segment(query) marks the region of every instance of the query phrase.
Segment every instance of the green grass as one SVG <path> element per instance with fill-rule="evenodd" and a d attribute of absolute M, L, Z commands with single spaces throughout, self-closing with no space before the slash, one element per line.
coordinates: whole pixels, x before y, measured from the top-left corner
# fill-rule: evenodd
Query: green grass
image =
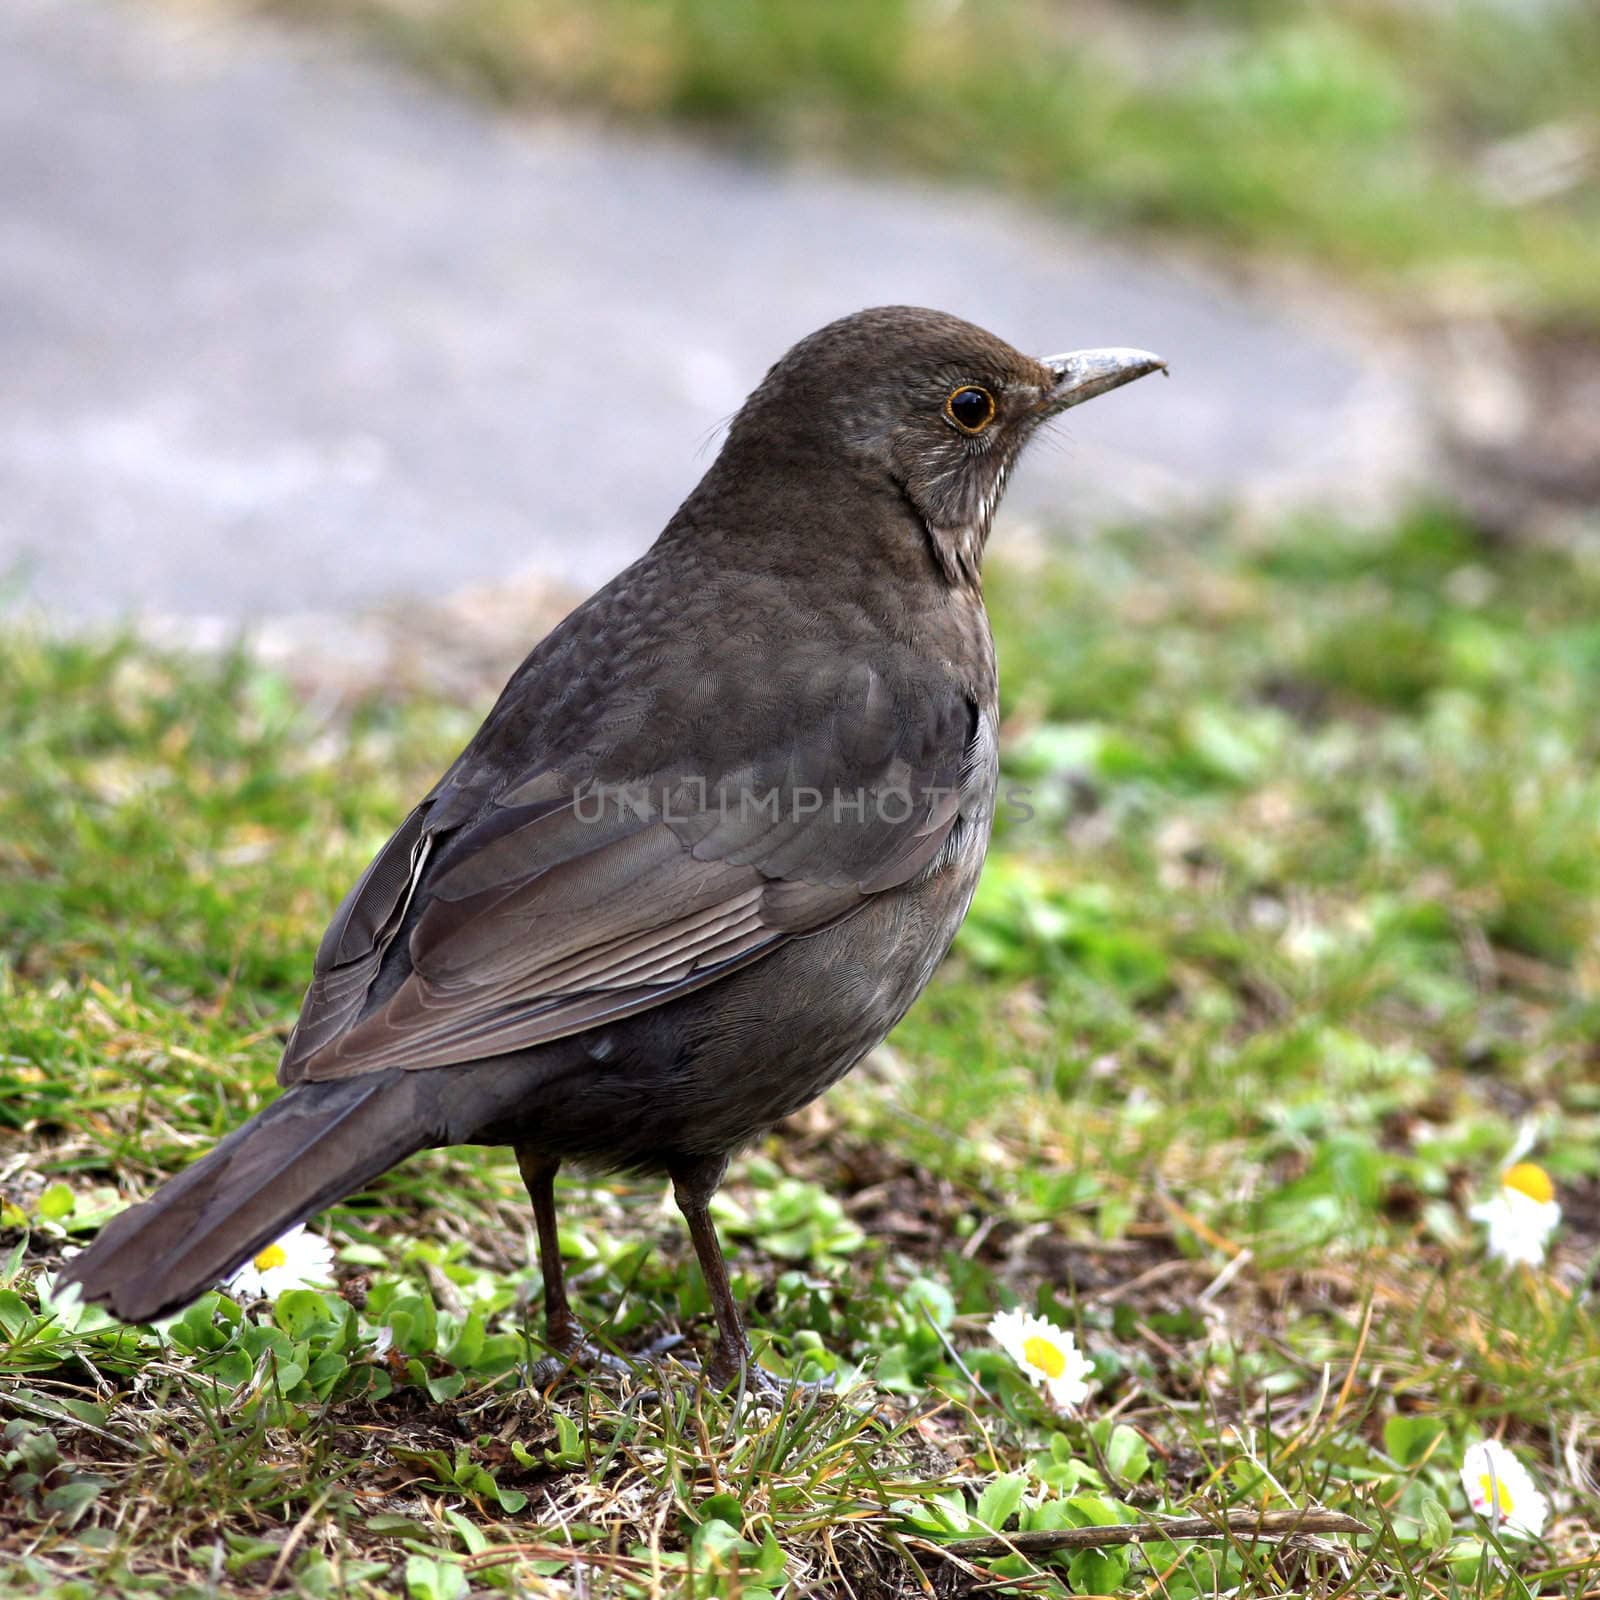
<path fill-rule="evenodd" d="M 997 567 L 989 582 L 1005 676 L 1008 815 L 957 953 L 881 1057 L 737 1165 L 720 1210 L 736 1285 L 773 1370 L 834 1378 L 842 1394 L 770 1411 L 704 1393 L 686 1374 L 527 1378 L 540 1352 L 527 1209 L 504 1155 L 463 1149 L 414 1160 L 332 1218 L 341 1292 L 292 1291 L 271 1308 L 213 1295 L 160 1331 L 52 1318 L 46 1289 L 63 1250 L 262 1103 L 323 922 L 352 876 L 470 730 L 479 709 L 377 699 L 334 717 L 246 660 L 187 660 L 146 646 L 0 637 L 0 1594 L 459 1595 L 878 1595 L 973 1590 L 1430 1596 L 1584 1592 L 1600 1434 L 1600 1330 L 1587 1284 L 1600 1247 L 1600 720 L 1600 568 L 1591 551 L 1481 546 L 1448 512 L 1424 508 L 1377 532 L 1308 521 L 1255 532 L 1220 524 L 1110 532 L 1043 568 Z M 609 1179 L 563 1187 L 563 1234 L 581 1313 L 624 1355 L 710 1326 L 704 1290 L 677 1222 L 655 1187 Z M 951 1544 L 995 1533 L 1317 1507 L 1358 1517 L 1368 1534 L 1267 1542 L 1242 1536 L 1019 1556 Z M 1549 1267 L 1510 1274 L 1487 1262 L 1469 1215 L 1528 1126 L 1567 1212 Z M 1054 1415 L 984 1333 L 989 1313 L 1018 1304 L 1076 1329 L 1098 1383 L 1080 1417 Z M 1544 1541 L 1491 1541 L 1456 1478 L 1464 1444 L 1487 1433 L 1512 1445 L 1556 1503 Z"/>
<path fill-rule="evenodd" d="M 1384 288 L 1411 314 L 1493 311 L 1564 324 L 1600 327 L 1600 15 L 1587 3 L 1420 5 L 1394 0 L 1110 4 L 1088 8 L 1035 0 L 870 0 L 427 0 L 265 0 L 288 13 L 355 19 L 418 64 L 512 103 L 591 103 L 629 120 L 671 120 L 718 131 L 744 149 L 809 159 L 843 157 L 1026 193 L 1091 221 L 1184 230 L 1200 239 L 1288 254 Z"/>

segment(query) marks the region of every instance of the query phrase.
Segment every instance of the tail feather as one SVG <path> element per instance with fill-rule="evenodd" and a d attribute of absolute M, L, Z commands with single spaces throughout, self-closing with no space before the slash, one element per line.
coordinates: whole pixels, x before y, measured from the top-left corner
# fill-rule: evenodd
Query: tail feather
<path fill-rule="evenodd" d="M 63 1274 L 63 1284 L 78 1284 L 86 1301 L 100 1303 L 124 1321 L 149 1322 L 182 1308 L 298 1222 L 355 1191 L 410 1154 L 436 1142 L 438 1135 L 419 1103 L 417 1075 L 395 1072 L 338 1082 L 298 1084 L 149 1199 L 114 1218 Z"/>

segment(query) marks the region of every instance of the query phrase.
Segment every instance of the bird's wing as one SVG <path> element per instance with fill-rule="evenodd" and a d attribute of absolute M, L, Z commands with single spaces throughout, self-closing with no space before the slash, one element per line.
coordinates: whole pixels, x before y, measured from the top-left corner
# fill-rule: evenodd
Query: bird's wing
<path fill-rule="evenodd" d="M 957 820 L 963 765 L 979 726 L 975 704 L 957 689 L 892 689 L 876 671 L 859 666 L 839 676 L 834 693 L 782 741 L 719 773 L 655 772 L 646 780 L 574 788 L 567 772 L 535 763 L 486 798 L 474 785 L 471 749 L 380 852 L 337 913 L 318 951 L 313 979 L 279 1073 L 283 1081 L 335 1079 L 383 1069 L 436 1067 L 519 1051 L 650 1008 L 709 984 L 789 940 L 849 916 L 873 894 L 908 881 L 934 860 Z"/>

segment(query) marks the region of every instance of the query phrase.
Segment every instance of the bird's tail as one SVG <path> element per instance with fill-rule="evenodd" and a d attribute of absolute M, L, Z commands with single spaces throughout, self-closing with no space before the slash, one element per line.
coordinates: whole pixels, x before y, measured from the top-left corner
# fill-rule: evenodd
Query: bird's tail
<path fill-rule="evenodd" d="M 438 1138 L 418 1104 L 416 1075 L 393 1072 L 354 1080 L 298 1084 L 144 1202 L 116 1216 L 85 1251 L 69 1263 L 61 1282 L 78 1285 L 85 1300 L 104 1304 L 112 1314 L 130 1323 L 154 1320 L 182 1308 L 305 1217 L 359 1189 L 394 1164 Z"/>

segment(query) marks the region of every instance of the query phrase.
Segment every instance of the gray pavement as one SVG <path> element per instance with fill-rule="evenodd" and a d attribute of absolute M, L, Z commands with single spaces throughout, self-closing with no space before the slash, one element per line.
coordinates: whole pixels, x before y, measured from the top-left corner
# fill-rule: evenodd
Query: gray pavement
<path fill-rule="evenodd" d="M 1066 525 L 1221 500 L 1371 502 L 1418 472 L 1421 431 L 1402 367 L 1329 304 L 1268 305 L 1151 246 L 1121 247 L 978 194 L 758 166 L 670 139 L 632 136 L 566 120 L 498 118 L 319 34 L 193 20 L 105 0 L 5 0 L 0 9 L 0 571 L 2 588 L 65 621 L 144 613 L 236 620 L 371 606 L 531 573 L 553 584 L 592 587 L 644 547 L 709 460 L 718 425 L 791 340 L 833 316 L 875 302 L 920 302 L 966 315 L 1028 349 L 1133 343 L 1167 355 L 1173 380 L 1141 384 L 1074 414 L 1063 448 L 1036 449 L 1010 493 L 1007 518 Z"/>

